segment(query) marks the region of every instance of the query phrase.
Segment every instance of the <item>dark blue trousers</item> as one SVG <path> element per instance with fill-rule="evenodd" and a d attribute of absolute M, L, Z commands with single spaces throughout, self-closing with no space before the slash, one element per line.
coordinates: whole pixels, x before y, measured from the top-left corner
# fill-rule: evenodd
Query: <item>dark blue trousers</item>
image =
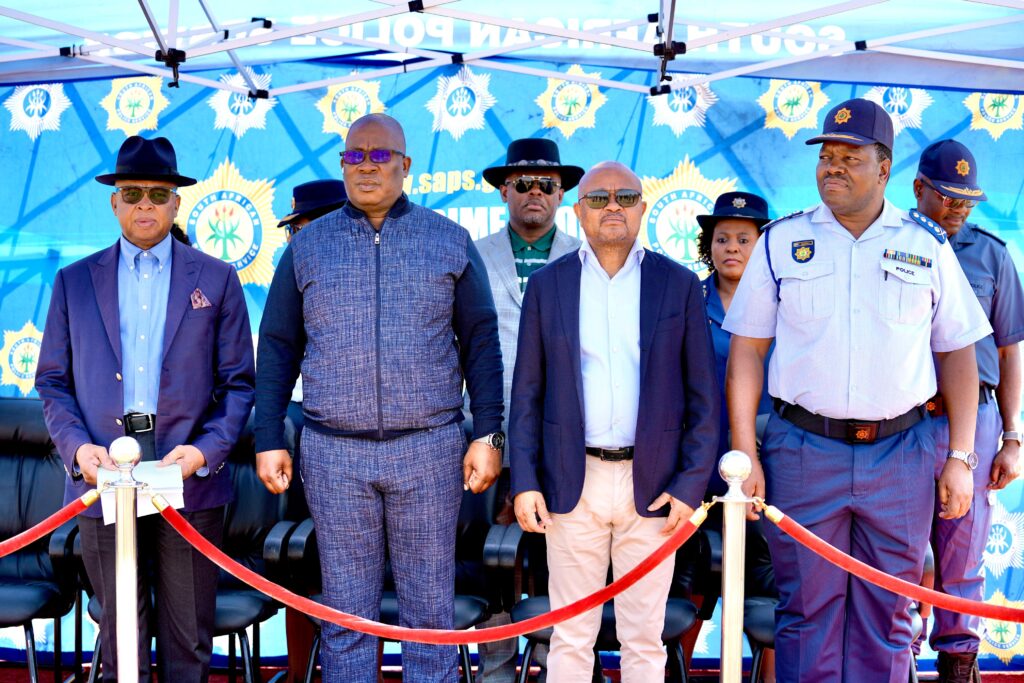
<path fill-rule="evenodd" d="M 927 419 L 905 432 L 865 445 L 855 445 L 809 433 L 773 414 L 768 424 L 761 457 L 766 475 L 766 500 L 840 550 L 887 573 L 914 583 L 920 582 L 931 523 L 934 492 L 934 442 Z M 766 526 L 780 598 L 776 614 L 776 675 L 779 683 L 906 683 L 909 675 L 912 630 L 908 600 L 854 578 L 801 546 L 769 522 Z"/>
<path fill-rule="evenodd" d="M 386 553 L 390 559 L 398 597 L 401 626 L 448 629 L 453 628 L 456 525 L 462 498 L 462 461 L 467 444 L 459 423 L 382 442 L 331 436 L 307 428 L 302 431 L 300 466 L 309 506 L 317 531 L 325 603 L 334 608 L 374 620 L 379 617 Z M 322 630 L 321 661 L 324 683 L 377 683 L 377 638 L 325 623 Z M 458 663 L 456 647 L 402 643 L 403 681 L 415 683 L 455 683 Z"/>

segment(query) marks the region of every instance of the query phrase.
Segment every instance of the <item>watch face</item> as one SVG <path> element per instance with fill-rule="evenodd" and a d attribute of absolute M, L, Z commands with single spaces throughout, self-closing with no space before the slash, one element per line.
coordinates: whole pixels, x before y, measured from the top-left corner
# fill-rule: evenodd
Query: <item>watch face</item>
<path fill-rule="evenodd" d="M 497 432 L 491 435 L 491 444 L 494 449 L 499 450 L 503 449 L 505 442 L 505 435 L 501 432 Z"/>
<path fill-rule="evenodd" d="M 968 454 L 968 458 L 967 462 L 972 471 L 977 468 L 979 461 L 978 455 L 973 451 Z"/>

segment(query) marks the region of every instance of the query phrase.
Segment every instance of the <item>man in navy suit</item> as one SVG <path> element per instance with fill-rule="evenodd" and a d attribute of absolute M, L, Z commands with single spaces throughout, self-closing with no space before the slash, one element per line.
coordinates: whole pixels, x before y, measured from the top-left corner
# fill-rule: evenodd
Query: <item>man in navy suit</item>
<path fill-rule="evenodd" d="M 55 278 L 36 376 L 36 389 L 42 398 L 47 426 L 67 469 L 66 502 L 95 487 L 98 468 L 114 469 L 107 448 L 114 439 L 127 435 L 139 441 L 142 459 L 180 465 L 184 482 L 184 515 L 207 539 L 220 544 L 225 506 L 231 496 L 231 481 L 223 466 L 250 414 L 254 396 L 254 367 L 249 319 L 239 279 L 230 265 L 174 240 L 170 232 L 180 201 L 175 188 L 197 182 L 178 173 L 174 149 L 166 138 L 148 140 L 135 136 L 126 139 L 118 153 L 116 172 L 96 177 L 98 182 L 116 187 L 109 201 L 122 233 L 114 245 L 60 270 Z M 150 594 L 154 592 L 160 673 L 170 683 L 208 680 L 218 571 L 157 515 L 140 519 L 139 646 L 140 679 L 149 680 L 150 642 Z M 103 609 L 101 624 L 103 681 L 117 680 L 114 563 L 114 527 L 104 525 L 97 505 L 79 516 L 84 564 Z"/>
<path fill-rule="evenodd" d="M 637 238 L 645 208 L 639 178 L 621 163 L 606 162 L 592 168 L 581 181 L 575 211 L 587 239 L 580 248 L 532 274 L 525 294 L 513 384 L 509 439 L 512 483 L 516 516 L 524 530 L 546 534 L 551 608 L 559 608 L 604 587 L 610 562 L 617 578 L 632 569 L 683 523 L 701 501 L 714 464 L 718 440 L 720 399 L 701 285 L 693 273 L 665 257 L 642 248 Z M 666 655 L 660 640 L 673 564 L 667 561 L 614 600 L 624 683 L 663 680 Z M 596 608 L 555 627 L 548 659 L 549 680 L 589 682 L 601 610 Z"/>

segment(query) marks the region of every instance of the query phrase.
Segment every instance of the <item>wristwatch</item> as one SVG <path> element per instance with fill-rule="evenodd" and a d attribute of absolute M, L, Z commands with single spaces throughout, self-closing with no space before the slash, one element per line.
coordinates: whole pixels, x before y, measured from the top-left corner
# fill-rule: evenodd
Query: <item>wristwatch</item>
<path fill-rule="evenodd" d="M 976 453 L 972 452 L 957 450 L 949 450 L 947 454 L 947 459 L 953 459 L 961 461 L 972 471 L 976 469 L 978 465 L 978 457 Z"/>
<path fill-rule="evenodd" d="M 501 451 L 505 443 L 505 433 L 498 431 L 474 440 L 474 442 L 483 443 L 487 444 L 490 447 L 495 450 Z"/>
<path fill-rule="evenodd" d="M 1019 445 L 1022 444 L 1022 439 L 1021 432 L 1017 431 L 1004 431 L 1001 437 L 1002 441 L 1006 441 L 1011 440 L 1016 441 Z"/>

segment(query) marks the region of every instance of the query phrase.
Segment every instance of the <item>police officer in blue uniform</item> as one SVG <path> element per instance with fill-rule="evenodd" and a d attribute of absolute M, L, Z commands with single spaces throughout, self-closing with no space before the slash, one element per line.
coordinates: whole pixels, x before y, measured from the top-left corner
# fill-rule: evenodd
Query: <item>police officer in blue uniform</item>
<path fill-rule="evenodd" d="M 1021 363 L 1018 343 L 1024 338 L 1024 295 L 1016 268 L 1002 239 L 966 221 L 976 203 L 987 199 L 977 180 L 977 163 L 969 149 L 955 140 L 941 140 L 924 149 L 913 185 L 918 211 L 941 226 L 994 331 L 975 344 L 980 384 L 975 439 L 974 499 L 966 515 L 957 519 L 935 518 L 932 538 L 937 564 L 937 588 L 948 594 L 978 601 L 984 600 L 983 554 L 989 533 L 992 505 L 988 492 L 1001 489 L 1018 476 L 1021 435 L 1016 425 L 1021 406 Z M 937 667 L 941 683 L 971 683 L 974 679 L 981 632 L 981 618 L 937 609 L 929 644 L 938 654 Z M 948 441 L 949 428 L 941 392 L 929 402 L 939 461 L 936 468 L 942 468 Z"/>
<path fill-rule="evenodd" d="M 889 115 L 874 102 L 855 98 L 838 104 L 826 116 L 823 133 L 806 144 L 820 144 L 816 176 L 822 203 L 766 226 L 726 316 L 724 328 L 733 334 L 726 379 L 733 447 L 755 454 L 755 416 L 762 389 L 763 361 L 774 337 L 768 380 L 774 407 L 746 492 L 766 499 L 835 547 L 891 575 L 917 583 L 921 577 L 934 497 L 934 438 L 924 403 L 936 392 L 935 352 L 949 418 L 950 450 L 937 487 L 942 518 L 961 517 L 970 509 L 974 481 L 966 461 L 972 460 L 979 380 L 973 345 L 992 331 L 940 227 L 916 211 L 901 210 L 884 199 L 892 162 L 893 128 Z M 848 575 L 766 524 L 780 598 L 776 614 L 776 673 L 779 683 L 905 683 L 909 675 L 912 632 L 908 600 Z"/>

